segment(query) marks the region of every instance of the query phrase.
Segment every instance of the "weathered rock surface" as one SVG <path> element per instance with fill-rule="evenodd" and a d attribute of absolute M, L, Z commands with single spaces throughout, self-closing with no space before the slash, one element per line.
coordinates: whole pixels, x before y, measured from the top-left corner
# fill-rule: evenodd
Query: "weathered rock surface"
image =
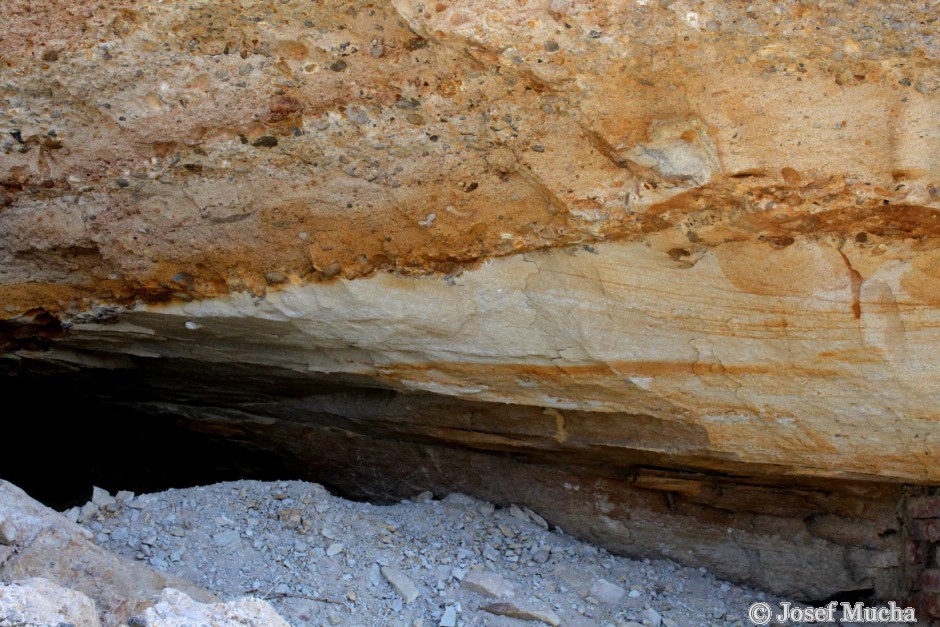
<path fill-rule="evenodd" d="M 211 625 L 221 627 L 289 627 L 287 622 L 277 614 L 273 608 L 263 600 L 248 597 L 225 603 L 198 603 L 183 592 L 168 587 L 163 592 L 159 602 L 145 610 L 141 616 L 146 627 L 186 627 L 192 625 Z"/>
<path fill-rule="evenodd" d="M 940 479 L 937 436 L 940 248 L 938 44 L 932 35 L 937 17 L 926 4 L 862 2 L 830 14 L 826 5 L 619 2 L 439 3 L 433 7 L 402 0 L 385 6 L 288 2 L 264 9 L 237 2 L 219 10 L 197 2 L 136 7 L 13 3 L 3 47 L 6 138 L 0 160 L 5 200 L 0 215 L 0 288 L 9 320 L 38 309 L 63 314 L 112 303 L 175 299 L 125 317 L 129 327 L 83 327 L 86 338 L 127 336 L 123 347 L 153 356 L 196 351 L 205 359 L 271 362 L 301 371 L 364 373 L 399 387 L 549 408 L 564 439 L 565 409 L 652 416 L 695 434 L 670 439 L 670 447 L 699 451 L 711 466 L 766 463 L 803 475 L 884 477 L 929 484 Z M 389 268 L 409 273 L 448 272 L 447 280 L 372 274 Z M 512 256 L 461 274 L 467 264 L 541 248 L 557 250 Z M 235 332 L 245 344 L 218 342 Z M 221 300 L 185 303 L 216 294 Z"/>
<path fill-rule="evenodd" d="M 31 626 L 71 624 L 86 627 L 100 627 L 101 623 L 94 602 L 83 594 L 60 586 L 48 580 L 40 578 L 32 578 L 8 584 L 0 583 L 0 625 L 26 625 Z"/>
<path fill-rule="evenodd" d="M 529 2 L 276 3 L 59 4 L 16 0 L 4 9 L 10 25 L 0 45 L 0 126 L 8 131 L 0 146 L 0 345 L 21 355 L 4 361 L 8 371 L 56 362 L 138 377 L 139 406 L 201 418 L 218 431 L 294 451 L 331 446 L 361 451 L 345 468 L 370 460 L 385 476 L 362 470 L 348 480 L 363 490 L 424 473 L 412 488 L 454 487 L 467 465 L 487 477 L 520 461 L 546 465 L 545 476 L 589 477 L 608 486 L 583 498 L 584 515 L 537 507 L 624 551 L 643 546 L 691 562 L 722 563 L 723 572 L 803 595 L 872 588 L 891 595 L 907 578 L 900 486 L 940 484 L 940 192 L 940 53 L 935 6 L 924 2 L 753 3 L 544 0 Z M 539 472 L 528 468 L 461 491 L 523 503 Z M 828 567 L 797 575 L 795 556 L 768 566 L 787 543 L 801 544 L 795 555 L 830 554 Z M 688 522 L 662 540 L 651 532 L 664 520 Z M 329 385 L 356 385 L 363 396 L 321 393 Z M 684 555 L 695 542 L 724 550 Z M 245 395 L 223 398 L 235 381 Z M 719 540 L 729 527 L 742 538 Z"/>

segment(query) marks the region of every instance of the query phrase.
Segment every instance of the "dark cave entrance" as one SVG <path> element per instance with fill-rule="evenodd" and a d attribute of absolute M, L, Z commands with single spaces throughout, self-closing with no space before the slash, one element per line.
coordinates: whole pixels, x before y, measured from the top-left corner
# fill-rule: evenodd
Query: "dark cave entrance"
<path fill-rule="evenodd" d="M 0 391 L 11 409 L 0 419 L 0 478 L 13 483 L 44 504 L 60 511 L 89 501 L 94 485 L 113 493 L 119 490 L 147 493 L 241 479 L 267 480 L 308 479 L 293 458 L 253 445 L 250 441 L 192 428 L 195 424 L 189 417 L 138 410 L 120 399 L 128 390 L 117 390 L 113 399 L 102 398 L 110 388 L 133 385 L 120 376 L 104 371 L 96 374 L 56 369 L 45 372 L 21 365 L 0 364 Z"/>

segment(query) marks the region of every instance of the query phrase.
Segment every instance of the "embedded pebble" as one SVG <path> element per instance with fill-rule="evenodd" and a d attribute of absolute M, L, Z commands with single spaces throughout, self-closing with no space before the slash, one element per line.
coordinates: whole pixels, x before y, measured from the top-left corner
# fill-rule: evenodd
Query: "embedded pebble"
<path fill-rule="evenodd" d="M 0 517 L 0 544 L 5 545 L 13 545 L 17 537 L 17 531 L 13 524 L 9 521 Z"/>

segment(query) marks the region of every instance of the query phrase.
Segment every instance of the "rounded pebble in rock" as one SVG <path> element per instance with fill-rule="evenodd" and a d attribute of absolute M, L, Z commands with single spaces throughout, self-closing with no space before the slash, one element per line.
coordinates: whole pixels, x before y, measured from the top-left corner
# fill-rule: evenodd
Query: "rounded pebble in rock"
<path fill-rule="evenodd" d="M 268 148 L 277 146 L 279 142 L 275 136 L 267 135 L 260 137 L 251 143 L 256 147 L 263 147 Z"/>
<path fill-rule="evenodd" d="M 325 267 L 322 272 L 323 276 L 328 279 L 333 278 L 340 274 L 342 270 L 342 266 L 338 263 L 333 263 Z"/>
<path fill-rule="evenodd" d="M 0 519 L 0 544 L 5 545 L 13 545 L 17 537 L 17 530 L 10 521 L 4 519 Z"/>
<path fill-rule="evenodd" d="M 268 284 L 274 285 L 281 284 L 287 281 L 287 277 L 283 273 L 275 271 L 271 271 L 273 272 L 269 272 L 264 276 Z"/>

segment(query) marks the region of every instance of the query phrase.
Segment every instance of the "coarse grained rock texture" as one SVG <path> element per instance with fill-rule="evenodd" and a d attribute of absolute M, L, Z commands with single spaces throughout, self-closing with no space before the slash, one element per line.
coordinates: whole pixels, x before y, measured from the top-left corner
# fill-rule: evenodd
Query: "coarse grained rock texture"
<path fill-rule="evenodd" d="M 714 251 L 733 292 L 783 298 L 781 316 L 799 304 L 786 298 L 842 289 L 854 293 L 844 309 L 855 315 L 867 299 L 886 311 L 912 304 L 935 305 L 937 174 L 940 163 L 936 5 L 926 2 L 789 3 L 651 2 L 412 2 L 246 3 L 51 3 L 16 0 L 5 5 L 8 25 L 1 48 L 2 88 L 3 293 L 6 318 L 36 307 L 57 311 L 99 303 L 198 297 L 334 277 L 356 278 L 389 268 L 407 273 L 454 272 L 470 263 L 522 251 L 609 239 L 640 241 L 687 269 Z M 905 268 L 894 280 L 871 280 L 897 263 Z M 682 283 L 696 283 L 695 273 L 678 273 Z"/>
<path fill-rule="evenodd" d="M 22 625 L 31 626 L 68 624 L 95 627 L 101 626 L 94 602 L 86 596 L 73 590 L 67 589 L 43 578 L 33 578 L 8 584 L 0 583 L 0 625 Z"/>
<path fill-rule="evenodd" d="M 290 627 L 265 600 L 246 597 L 225 603 L 202 603 L 195 601 L 182 591 L 168 588 L 163 591 L 160 601 L 143 612 L 142 616 L 147 627 L 185 627 L 195 624 L 217 625 L 221 627 Z"/>
<path fill-rule="evenodd" d="M 294 399 L 330 380 L 402 398 L 402 409 L 353 400 L 297 417 L 322 424 L 327 414 L 380 449 L 399 446 L 398 474 L 424 467 L 428 483 L 454 481 L 428 466 L 440 450 L 526 455 L 532 461 L 625 475 L 649 468 L 667 471 L 637 489 L 671 511 L 689 489 L 668 471 L 702 473 L 708 481 L 783 490 L 787 482 L 810 481 L 812 495 L 856 495 L 786 512 L 794 525 L 815 526 L 819 512 L 867 523 L 828 535 L 834 551 L 847 543 L 896 557 L 864 561 L 880 574 L 863 573 L 851 559 L 799 579 L 792 563 L 778 579 L 755 554 L 728 562 L 726 574 L 782 582 L 776 589 L 810 595 L 870 587 L 893 595 L 891 581 L 903 581 L 902 486 L 940 484 L 940 362 L 940 47 L 936 2 L 911 2 L 509 1 L 207 3 L 53 2 L 8 1 L 0 64 L 0 346 L 19 352 L 3 368 L 16 372 L 24 360 L 151 375 L 145 401 L 205 419 L 211 406 L 260 433 L 296 409 L 262 380 L 290 381 Z M 160 391 L 214 378 L 213 403 L 158 396 Z M 606 540 L 623 546 L 637 520 L 624 510 Z M 741 513 L 751 507 L 744 492 L 722 506 L 718 489 L 710 506 Z M 688 538 L 643 542 L 664 554 L 695 539 Z M 234 381 L 258 396 L 222 398 Z M 414 398 L 437 404 L 434 412 L 411 411 Z M 271 439 L 295 448 L 297 440 L 271 433 Z M 484 481 L 472 493 L 495 500 Z"/>

